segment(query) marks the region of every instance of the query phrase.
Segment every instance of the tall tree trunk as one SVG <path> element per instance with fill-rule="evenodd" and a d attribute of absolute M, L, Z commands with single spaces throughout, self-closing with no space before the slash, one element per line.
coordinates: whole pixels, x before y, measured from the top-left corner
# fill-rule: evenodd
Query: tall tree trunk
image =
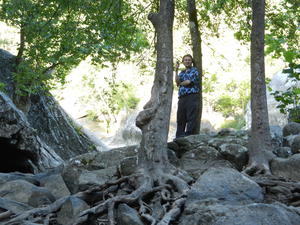
<path fill-rule="evenodd" d="M 251 42 L 251 111 L 252 117 L 251 132 L 249 142 L 249 163 L 246 172 L 251 173 L 270 173 L 269 165 L 269 161 L 272 157 L 271 148 L 271 141 L 269 125 L 266 92 L 265 75 L 264 54 L 264 50 L 265 10 L 265 0 L 252 0 L 252 19 Z"/>
<path fill-rule="evenodd" d="M 142 139 L 139 150 L 139 163 L 140 167 L 151 169 L 156 168 L 162 168 L 168 160 L 167 157 L 167 142 L 171 109 L 173 88 L 173 36 L 172 32 L 174 15 L 174 0 L 160 0 L 159 12 L 150 14 L 148 18 L 152 22 L 157 34 L 157 61 L 154 82 L 151 93 L 151 97 L 148 103 L 144 106 L 144 110 L 139 113 L 136 122 L 137 126 L 142 130 Z"/>
<path fill-rule="evenodd" d="M 199 26 L 197 18 L 197 12 L 196 7 L 195 0 L 187 0 L 187 9 L 189 17 L 189 26 L 192 43 L 192 48 L 194 61 L 199 73 L 200 94 L 199 95 L 199 109 L 197 117 L 197 123 L 196 132 L 199 133 L 200 129 L 202 114 L 203 103 L 202 98 L 202 78 L 203 74 L 202 63 L 202 51 L 201 42 L 202 44 L 201 35 L 199 30 Z"/>

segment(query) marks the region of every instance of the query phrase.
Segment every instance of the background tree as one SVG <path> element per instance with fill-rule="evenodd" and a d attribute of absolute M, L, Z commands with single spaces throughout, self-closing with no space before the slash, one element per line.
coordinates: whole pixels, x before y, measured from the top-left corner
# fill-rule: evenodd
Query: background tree
<path fill-rule="evenodd" d="M 199 25 L 197 17 L 197 12 L 195 0 L 187 0 L 187 8 L 189 19 L 189 26 L 191 39 L 192 49 L 194 61 L 199 73 L 199 83 L 200 87 L 199 98 L 199 107 L 198 111 L 197 120 L 196 133 L 200 133 L 200 129 L 201 121 L 203 104 L 202 95 L 202 78 L 203 74 L 202 63 L 202 50 L 201 43 L 202 45 L 201 34 L 199 29 Z"/>
<path fill-rule="evenodd" d="M 269 161 L 273 156 L 271 149 L 271 141 L 268 114 L 266 94 L 265 72 L 264 57 L 264 44 L 265 22 L 265 0 L 252 0 L 252 18 L 251 41 L 251 111 L 252 117 L 251 128 L 251 132 L 249 140 L 249 163 L 246 172 L 251 173 L 270 173 Z"/>
<path fill-rule="evenodd" d="M 131 52 L 139 50 L 148 44 L 136 25 L 135 15 L 142 9 L 127 1 L 119 0 L 112 1 L 106 0 L 100 1 L 78 0 L 50 0 L 44 1 L 22 0 L 2 0 L 0 8 L 0 19 L 10 25 L 19 28 L 20 32 L 20 40 L 18 52 L 16 60 L 17 66 L 15 77 L 17 85 L 17 90 L 22 93 L 31 93 L 44 88 L 51 88 L 58 81 L 63 83 L 65 78 L 69 71 L 88 56 L 91 56 L 94 63 L 102 64 L 106 61 L 112 62 L 129 59 Z"/>

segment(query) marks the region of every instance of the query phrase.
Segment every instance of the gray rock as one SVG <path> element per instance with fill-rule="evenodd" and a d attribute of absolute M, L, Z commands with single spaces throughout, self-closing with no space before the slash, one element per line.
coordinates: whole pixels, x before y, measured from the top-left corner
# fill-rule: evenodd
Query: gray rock
<path fill-rule="evenodd" d="M 188 193 L 187 203 L 194 201 L 211 198 L 217 199 L 223 202 L 234 204 L 238 204 L 256 202 L 263 202 L 263 197 L 262 190 L 259 185 L 234 169 L 228 168 L 221 167 L 217 168 L 211 168 L 204 173 L 196 182 Z"/>
<path fill-rule="evenodd" d="M 226 144 L 238 144 L 246 147 L 248 143 L 248 141 L 246 139 L 234 137 L 235 136 L 226 136 L 222 137 L 219 137 L 213 138 L 208 141 L 208 145 L 217 149 L 219 149 L 221 145 Z"/>
<path fill-rule="evenodd" d="M 15 68 L 15 56 L 6 51 L 2 49 L 0 49 L 0 82 L 1 82 L 5 84 L 4 91 L 8 96 L 13 96 L 14 90 L 14 86 L 12 72 Z"/>
<path fill-rule="evenodd" d="M 137 212 L 137 211 L 125 204 L 120 204 L 118 208 L 118 215 L 117 219 L 118 225 L 144 225 L 144 224 L 141 220 Z"/>
<path fill-rule="evenodd" d="M 180 162 L 176 155 L 176 153 L 172 150 L 168 149 L 167 152 L 168 158 L 170 163 L 177 167 L 181 166 L 180 165 Z"/>
<path fill-rule="evenodd" d="M 295 154 L 300 153 L 300 135 L 297 135 L 293 140 L 291 147 L 291 150 L 293 154 Z"/>
<path fill-rule="evenodd" d="M 294 139 L 299 135 L 289 135 L 283 138 L 283 146 L 287 147 L 291 147 L 293 143 Z"/>
<path fill-rule="evenodd" d="M 68 188 L 72 194 L 76 193 L 78 190 L 82 190 L 86 189 L 90 185 L 100 185 L 110 180 L 117 174 L 119 165 L 124 158 L 136 156 L 137 152 L 136 150 L 136 146 L 129 146 L 125 147 L 109 150 L 111 151 L 100 152 L 96 152 L 88 153 L 74 157 L 67 162 L 65 167 L 62 173 L 63 178 Z"/>
<path fill-rule="evenodd" d="M 82 200 L 78 198 L 71 196 L 70 196 L 62 206 L 57 214 L 57 220 L 59 224 L 70 225 L 74 224 L 75 221 L 73 221 L 79 213 L 87 209 L 89 209 L 89 206 Z"/>
<path fill-rule="evenodd" d="M 279 126 L 270 126 L 271 142 L 273 148 L 276 148 L 282 146 L 283 142 L 283 131 L 281 127 Z"/>
<path fill-rule="evenodd" d="M 174 139 L 175 145 L 173 143 L 169 143 L 168 146 L 168 147 L 174 151 L 179 158 L 186 152 L 194 149 L 200 146 L 207 145 L 208 139 L 209 141 L 210 136 L 205 134 L 200 134 L 198 135 L 192 135 L 184 137 Z M 175 146 L 177 145 L 178 147 Z"/>
<path fill-rule="evenodd" d="M 81 171 L 82 170 L 78 168 L 67 164 L 64 168 L 63 172 L 61 174 L 64 181 L 69 191 L 73 194 L 77 193 L 79 190 L 79 183 L 78 178 L 80 175 Z"/>
<path fill-rule="evenodd" d="M 80 126 L 75 124 L 75 123 L 60 106 L 52 96 L 50 93 L 42 93 L 30 96 L 31 105 L 29 111 L 27 115 L 28 120 L 32 127 L 37 130 L 41 139 L 57 153 L 62 159 L 66 160 L 78 155 L 83 154 L 87 152 L 96 150 L 95 144 L 85 135 L 84 130 L 80 128 Z"/>
<path fill-rule="evenodd" d="M 245 205 L 235 206 L 237 205 L 225 205 L 218 203 L 214 203 L 207 201 L 199 201 L 191 203 L 184 211 L 180 219 L 179 225 L 243 225 L 296 225 L 300 224 L 300 217 L 293 208 L 290 208 L 283 205 L 272 205 L 268 204 L 256 203 Z"/>
<path fill-rule="evenodd" d="M 128 176 L 136 172 L 137 170 L 137 157 L 135 156 L 133 157 L 127 157 L 123 159 L 120 163 L 119 170 L 122 176 Z"/>
<path fill-rule="evenodd" d="M 35 172 L 43 170 L 47 168 L 56 166 L 62 163 L 62 159 L 38 137 L 36 132 L 30 125 L 27 120 L 25 115 L 19 110 L 16 107 L 8 97 L 4 93 L 0 92 L 0 141 L 1 149 L 5 152 L 1 158 L 1 172 L 10 172 L 4 169 L 11 169 L 10 171 L 29 172 Z M 29 171 L 25 171 L 27 167 Z M 24 169 L 21 166 L 23 165 Z"/>
<path fill-rule="evenodd" d="M 220 152 L 224 158 L 234 164 L 236 168 L 240 171 L 244 168 L 243 167 L 247 165 L 248 161 L 248 149 L 245 147 L 238 144 L 222 144 L 220 147 Z"/>
<path fill-rule="evenodd" d="M 136 156 L 137 153 L 136 146 L 127 146 L 129 147 L 125 147 L 113 149 L 109 151 L 97 152 L 88 153 L 77 156 L 69 160 L 68 165 L 79 168 L 83 168 L 91 171 L 92 170 L 97 170 L 107 168 L 113 166 L 118 166 L 122 159 L 126 157 Z"/>
<path fill-rule="evenodd" d="M 222 128 L 218 133 L 217 135 L 220 136 L 234 136 L 236 132 L 236 130 L 232 128 Z"/>
<path fill-rule="evenodd" d="M 191 150 L 183 154 L 182 158 L 180 160 L 180 167 L 184 170 L 188 172 L 189 174 L 195 178 L 198 178 L 203 172 L 212 167 L 221 166 L 225 166 L 232 167 L 232 166 L 228 161 L 222 160 L 221 154 L 214 148 L 207 146 L 201 146 L 196 149 L 192 150 Z"/>
<path fill-rule="evenodd" d="M 273 152 L 277 157 L 286 158 L 290 157 L 292 154 L 291 148 L 289 147 L 277 147 L 279 148 L 275 148 L 273 151 Z"/>
<path fill-rule="evenodd" d="M 57 199 L 70 195 L 70 192 L 67 187 L 61 175 L 59 174 L 54 174 L 50 175 L 46 174 L 44 176 L 42 175 L 41 174 L 39 178 L 40 186 L 45 188 L 49 190 L 53 196 Z"/>
<path fill-rule="evenodd" d="M 115 167 L 110 167 L 105 169 L 99 170 L 88 171 L 86 170 L 82 170 L 78 178 L 78 190 L 81 191 L 88 189 L 90 186 L 97 185 L 102 185 L 105 183 L 114 179 L 116 179 L 116 173 L 117 171 Z"/>
<path fill-rule="evenodd" d="M 1 185 L 7 182 L 15 180 L 24 180 L 35 185 L 39 186 L 40 184 L 38 180 L 38 179 L 35 178 L 34 175 L 30 174 L 19 173 L 17 172 L 15 173 L 0 173 L 0 185 Z"/>
<path fill-rule="evenodd" d="M 33 128 L 37 131 L 42 142 L 55 151 L 57 155 L 64 159 L 68 159 L 79 154 L 82 154 L 95 148 L 94 144 L 82 131 L 80 127 L 76 126 L 72 120 L 58 104 L 49 92 L 41 93 L 23 97 L 15 94 L 15 85 L 13 79 L 13 72 L 15 72 L 15 57 L 6 51 L 0 49 L 0 82 L 5 83 L 5 92 L 18 108 L 22 110 L 26 114 L 27 120 L 32 128 Z M 46 156 L 51 156 L 52 154 Z"/>
<path fill-rule="evenodd" d="M 288 124 L 284 126 L 283 131 L 283 136 L 285 137 L 291 135 L 295 135 L 300 134 L 300 123 L 292 122 L 288 123 Z"/>
<path fill-rule="evenodd" d="M 282 177 L 296 181 L 300 181 L 300 172 L 299 174 L 300 166 L 300 154 L 296 154 L 286 159 L 284 158 L 275 158 L 271 161 L 270 166 L 271 170 L 274 175 Z"/>
<path fill-rule="evenodd" d="M 26 181 L 22 180 L 13 180 L 15 181 L 10 181 L 0 186 L 0 197 L 11 200 L 26 204 L 34 207 L 38 207 L 53 202 L 55 199 L 53 195 L 46 189 L 41 187 L 38 187 Z"/>
<path fill-rule="evenodd" d="M 32 209 L 32 207 L 23 203 L 22 203 L 15 201 L 7 199 L 1 197 L 0 200 L 0 208 L 3 209 L 8 210 L 15 214 L 19 214 L 31 209 Z"/>

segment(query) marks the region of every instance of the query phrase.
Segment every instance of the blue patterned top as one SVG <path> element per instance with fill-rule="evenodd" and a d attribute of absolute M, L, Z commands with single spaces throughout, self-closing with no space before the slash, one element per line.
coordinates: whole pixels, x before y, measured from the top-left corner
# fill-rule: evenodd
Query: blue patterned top
<path fill-rule="evenodd" d="M 200 89 L 199 84 L 199 75 L 198 71 L 196 67 L 192 67 L 190 68 L 180 72 L 178 76 L 179 76 L 180 83 L 186 80 L 190 80 L 191 82 L 191 84 L 187 86 L 180 85 L 178 95 L 179 93 L 179 97 L 191 94 L 198 93 L 199 93 Z"/>

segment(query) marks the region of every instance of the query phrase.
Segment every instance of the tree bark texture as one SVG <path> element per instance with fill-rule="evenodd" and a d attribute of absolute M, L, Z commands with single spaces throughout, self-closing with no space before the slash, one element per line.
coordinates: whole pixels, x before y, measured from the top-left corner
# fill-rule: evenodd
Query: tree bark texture
<path fill-rule="evenodd" d="M 202 78 L 203 74 L 202 61 L 202 49 L 201 45 L 202 41 L 201 38 L 201 34 L 199 30 L 199 26 L 197 18 L 197 11 L 196 7 L 195 0 L 187 0 L 187 9 L 189 17 L 189 26 L 192 44 L 192 49 L 195 66 L 197 67 L 199 74 L 199 84 L 200 88 L 199 101 L 199 109 L 197 117 L 197 123 L 196 132 L 199 133 L 200 129 L 202 114 L 203 103 L 202 98 Z"/>
<path fill-rule="evenodd" d="M 271 142 L 266 95 L 265 73 L 264 56 L 264 49 L 265 9 L 265 0 L 252 0 L 252 19 L 251 42 L 251 111 L 252 115 L 251 132 L 249 143 L 249 165 L 252 166 L 259 167 L 268 172 L 269 168 L 268 162 L 271 156 Z"/>
<path fill-rule="evenodd" d="M 158 166 L 163 166 L 167 161 L 167 142 L 171 109 L 173 88 L 173 36 L 172 32 L 174 16 L 174 0 L 160 0 L 159 12 L 150 14 L 148 18 L 152 23 L 157 33 L 157 63 L 156 65 L 154 83 L 151 92 L 151 97 L 147 104 L 144 107 L 143 111 L 140 112 L 136 120 L 136 124 L 142 131 L 142 138 L 139 149 L 139 164 L 148 167 L 148 169 Z"/>

